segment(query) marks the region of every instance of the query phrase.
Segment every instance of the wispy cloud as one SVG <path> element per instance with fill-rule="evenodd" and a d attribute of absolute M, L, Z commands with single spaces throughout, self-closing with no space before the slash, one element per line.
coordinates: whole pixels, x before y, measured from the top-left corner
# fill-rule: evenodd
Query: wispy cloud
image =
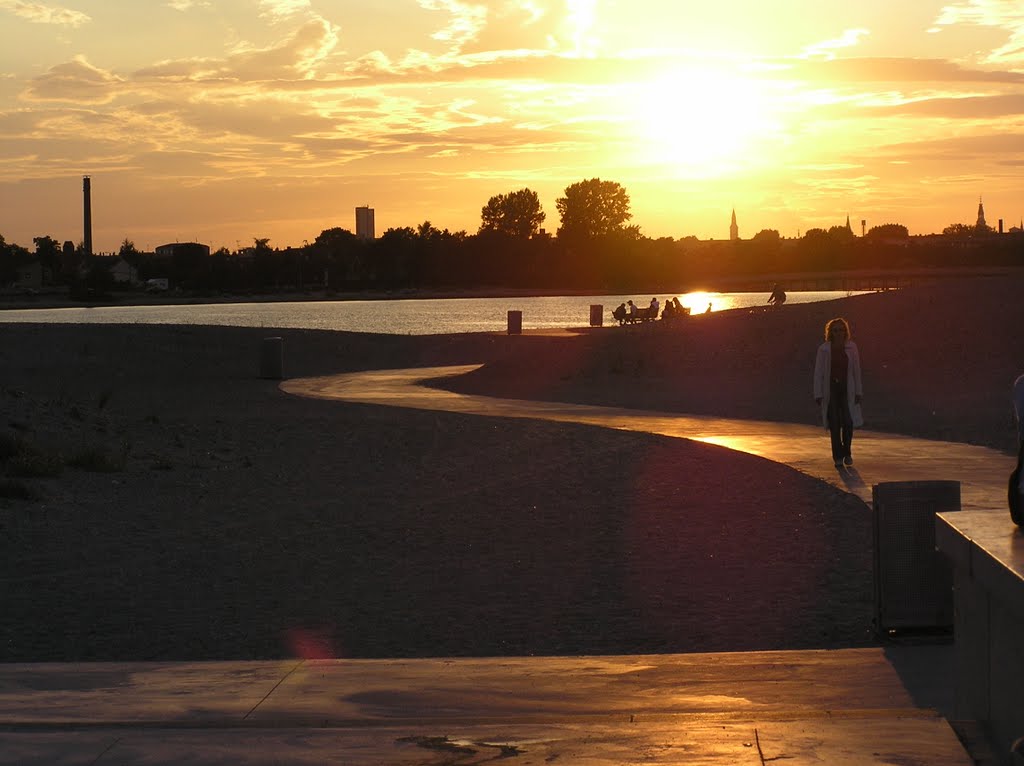
<path fill-rule="evenodd" d="M 523 54 L 541 52 L 556 52 L 572 56 L 596 54 L 597 46 L 593 33 L 598 14 L 597 0 L 475 0 L 417 0 L 421 8 L 448 16 L 442 25 L 431 33 L 431 39 L 445 44 L 447 48 L 437 61 L 468 55 L 500 57 L 506 54 Z"/>
<path fill-rule="evenodd" d="M 960 23 L 970 23 L 991 26 L 1013 28 L 1018 25 L 1024 23 L 1024 7 L 1016 0 L 968 0 L 964 2 L 954 3 L 943 7 L 935 24 L 946 25 Z"/>
<path fill-rule="evenodd" d="M 78 27 L 91 21 L 90 17 L 84 13 L 70 9 L 45 5 L 40 3 L 28 2 L 24 0 L 0 0 L 0 10 L 6 11 L 34 23 L 48 24 L 74 27 Z"/>
<path fill-rule="evenodd" d="M 1024 150 L 1018 134 L 992 130 L 975 135 L 950 138 L 919 139 L 903 144 L 894 144 L 878 148 L 878 157 L 896 157 L 909 161 L 940 158 L 947 162 L 965 163 L 982 161 L 994 157 L 1024 159 Z"/>
<path fill-rule="evenodd" d="M 310 10 L 310 4 L 309 0 L 259 0 L 259 6 L 261 10 L 261 15 L 274 19 L 285 19 Z"/>
<path fill-rule="evenodd" d="M 143 81 L 156 79 L 201 81 L 206 80 L 257 81 L 311 77 L 314 70 L 335 48 L 338 42 L 338 29 L 323 19 L 314 19 L 301 25 L 281 43 L 267 47 L 257 48 L 246 43 L 240 44 L 226 56 L 221 58 L 200 58 L 169 60 L 138 70 L 135 74 L 136 80 Z"/>
<path fill-rule="evenodd" d="M 83 56 L 77 56 L 70 62 L 52 67 L 47 72 L 31 81 L 29 88 L 23 95 L 27 100 L 44 101 L 64 101 L 83 104 L 101 104 L 108 103 L 114 99 L 122 79 L 89 63 Z"/>
<path fill-rule="evenodd" d="M 943 7 L 933 29 L 962 24 L 999 28 L 1005 30 L 1009 39 L 1005 44 L 990 52 L 985 61 L 992 64 L 1024 64 L 1024 5 L 1018 0 L 968 0 Z"/>
<path fill-rule="evenodd" d="M 592 36 L 592 31 L 597 17 L 597 0 L 566 0 L 569 11 L 568 22 L 574 45 L 573 54 L 588 55 L 592 53 L 597 42 Z"/>
<path fill-rule="evenodd" d="M 450 44 L 455 51 L 460 50 L 464 44 L 476 38 L 487 23 L 488 9 L 487 4 L 464 2 L 460 0 L 419 0 L 420 6 L 430 11 L 446 11 L 450 16 L 448 23 L 440 30 L 432 34 L 433 39 Z"/>
<path fill-rule="evenodd" d="M 805 78 L 814 82 L 825 81 L 834 83 L 855 82 L 911 83 L 916 82 L 1001 83 L 1014 84 L 1024 83 L 1024 73 L 968 68 L 944 59 L 918 59 L 887 57 L 849 58 L 829 60 L 809 60 L 794 64 L 785 72 L 786 76 Z"/>
<path fill-rule="evenodd" d="M 167 0 L 166 5 L 176 11 L 185 12 L 194 8 L 211 7 L 209 0 Z"/>
<path fill-rule="evenodd" d="M 900 115 L 970 120 L 996 120 L 1009 117 L 1024 119 L 1024 94 L 1017 93 L 993 96 L 972 96 L 952 97 L 938 96 L 913 100 L 903 103 L 871 107 L 872 111 L 880 115 Z"/>
<path fill-rule="evenodd" d="M 805 49 L 803 56 L 808 58 L 823 57 L 827 59 L 835 58 L 835 51 L 856 46 L 862 38 L 870 34 L 869 30 L 861 28 L 845 30 L 839 38 L 815 43 Z"/>

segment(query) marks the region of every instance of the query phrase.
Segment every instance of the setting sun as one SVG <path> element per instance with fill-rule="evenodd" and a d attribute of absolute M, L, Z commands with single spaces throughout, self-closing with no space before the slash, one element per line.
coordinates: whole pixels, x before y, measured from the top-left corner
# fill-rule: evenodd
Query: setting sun
<path fill-rule="evenodd" d="M 768 134 L 778 132 L 777 120 L 772 119 L 769 102 L 762 87 L 751 80 L 707 68 L 688 68 L 662 76 L 636 91 L 631 111 L 634 116 L 632 127 L 638 140 L 642 162 L 665 164 L 667 170 L 703 177 L 720 175 L 757 159 L 757 148 Z"/>

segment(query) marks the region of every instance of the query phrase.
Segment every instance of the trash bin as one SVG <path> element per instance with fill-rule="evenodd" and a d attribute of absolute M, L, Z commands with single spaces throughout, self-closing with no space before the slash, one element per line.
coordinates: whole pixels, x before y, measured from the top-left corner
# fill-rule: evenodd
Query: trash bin
<path fill-rule="evenodd" d="M 599 327 L 603 325 L 603 305 L 599 304 L 590 304 L 590 317 L 589 322 L 591 327 Z"/>
<path fill-rule="evenodd" d="M 953 626 L 952 566 L 935 548 L 935 514 L 960 510 L 960 483 L 956 481 L 904 481 L 880 483 L 873 487 L 874 580 L 876 626 L 879 633 L 886 634 L 894 631 L 919 629 L 948 630 Z"/>
<path fill-rule="evenodd" d="M 522 310 L 508 310 L 507 315 L 508 328 L 507 330 L 508 334 L 521 334 L 522 330 Z"/>
<path fill-rule="evenodd" d="M 263 338 L 261 347 L 260 368 L 260 377 L 268 379 L 283 379 L 283 339 L 279 337 Z"/>

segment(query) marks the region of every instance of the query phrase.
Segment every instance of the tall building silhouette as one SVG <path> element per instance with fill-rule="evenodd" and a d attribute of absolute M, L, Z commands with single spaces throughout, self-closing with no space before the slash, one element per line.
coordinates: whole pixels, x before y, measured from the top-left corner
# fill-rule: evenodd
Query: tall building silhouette
<path fill-rule="evenodd" d="M 736 218 L 735 209 L 733 208 L 732 212 L 730 228 L 730 241 L 737 241 L 739 238 L 738 227 Z"/>
<path fill-rule="evenodd" d="M 983 204 L 981 199 L 979 196 L 978 214 L 977 218 L 976 227 L 979 231 L 983 231 L 987 229 L 987 225 L 985 219 Z"/>
<path fill-rule="evenodd" d="M 91 197 L 91 180 L 89 176 L 83 176 L 83 251 L 86 256 L 91 256 L 93 253 L 92 238 Z"/>
<path fill-rule="evenodd" d="M 374 209 L 367 206 L 355 207 L 356 227 L 356 234 L 359 239 L 366 240 L 373 240 L 375 236 Z"/>

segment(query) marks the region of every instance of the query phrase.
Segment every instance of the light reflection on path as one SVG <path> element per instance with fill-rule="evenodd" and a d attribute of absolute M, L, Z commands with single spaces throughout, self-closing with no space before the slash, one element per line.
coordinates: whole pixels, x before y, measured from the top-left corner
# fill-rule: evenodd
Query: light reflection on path
<path fill-rule="evenodd" d="M 994 450 L 965 444 L 928 440 L 864 430 L 857 431 L 854 442 L 855 467 L 838 472 L 832 464 L 827 433 L 818 426 L 679 414 L 592 405 L 496 398 L 455 393 L 421 385 L 424 381 L 463 374 L 476 369 L 479 365 L 371 371 L 283 381 L 280 390 L 297 396 L 496 417 L 527 418 L 576 423 L 697 440 L 752 454 L 786 465 L 852 493 L 870 505 L 873 485 L 881 482 L 919 480 L 960 480 L 962 509 L 1004 509 L 1007 478 L 1014 465 L 1014 458 Z"/>

